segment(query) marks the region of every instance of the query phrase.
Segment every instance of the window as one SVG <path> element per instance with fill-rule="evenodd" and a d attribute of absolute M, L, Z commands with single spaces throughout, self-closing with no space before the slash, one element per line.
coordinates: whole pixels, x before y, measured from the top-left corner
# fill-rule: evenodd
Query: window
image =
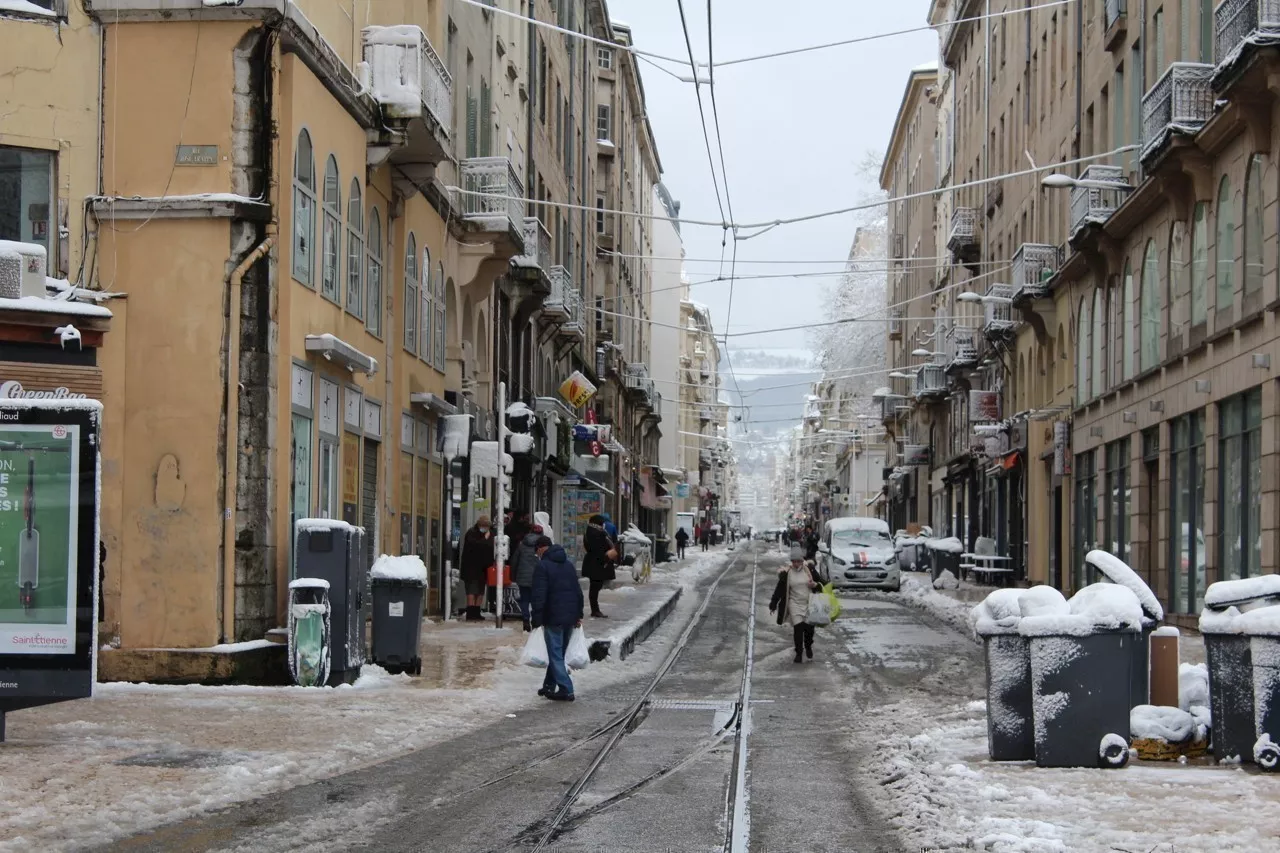
<path fill-rule="evenodd" d="M 1203 523 L 1204 518 L 1205 472 L 1203 425 L 1204 415 L 1202 411 L 1175 419 L 1172 423 L 1172 436 L 1170 498 L 1170 611 L 1178 613 L 1198 613 L 1202 606 L 1206 565 Z"/>
<path fill-rule="evenodd" d="M 417 343 L 419 294 L 418 285 L 417 245 L 415 235 L 410 231 L 407 240 L 405 259 L 404 288 L 404 316 L 403 345 L 405 349 L 414 354 L 418 352 Z"/>
<path fill-rule="evenodd" d="M 295 155 L 293 225 L 292 262 L 292 276 L 299 282 L 309 287 L 313 285 L 315 219 L 315 206 L 316 202 L 314 157 L 310 137 L 304 129 L 299 135 Z"/>
<path fill-rule="evenodd" d="M 597 49 L 597 63 L 599 68 L 605 70 L 612 70 L 613 66 L 613 50 L 607 47 L 599 46 Z"/>
<path fill-rule="evenodd" d="M 596 209 L 596 234 L 604 234 L 606 230 L 606 198 L 602 195 L 598 195 Z"/>
<path fill-rule="evenodd" d="M 1217 208 L 1216 277 L 1216 292 L 1215 311 L 1226 312 L 1230 310 L 1234 297 L 1234 244 L 1235 224 L 1229 177 L 1224 176 L 1220 183 Z"/>
<path fill-rule="evenodd" d="M 1174 342 L 1180 348 L 1184 330 L 1189 321 L 1189 271 L 1186 254 L 1186 230 L 1184 222 L 1176 221 L 1170 227 L 1168 258 L 1168 275 L 1166 301 L 1169 306 L 1168 327 L 1170 346 L 1167 354 L 1171 357 L 1175 355 Z"/>
<path fill-rule="evenodd" d="M 1141 356 L 1140 367 L 1144 371 L 1157 367 L 1159 361 L 1159 339 L 1160 323 L 1159 270 L 1158 257 L 1154 240 L 1148 240 L 1142 271 L 1140 315 L 1140 344 Z"/>
<path fill-rule="evenodd" d="M 1102 395 L 1107 389 L 1107 380 L 1105 366 L 1107 344 L 1106 327 L 1106 318 L 1103 300 L 1103 291 L 1101 287 L 1094 290 L 1093 315 L 1092 347 L 1091 356 L 1091 386 L 1093 395 Z"/>
<path fill-rule="evenodd" d="M 1096 492 L 1095 451 L 1089 451 L 1076 456 L 1075 479 L 1076 490 L 1075 511 L 1075 554 L 1073 576 L 1073 585 L 1076 590 L 1085 586 L 1084 565 L 1084 556 L 1096 547 L 1096 519 L 1097 515 Z"/>
<path fill-rule="evenodd" d="M 319 460 L 317 490 L 317 516 L 323 518 L 339 518 L 338 497 L 340 493 L 339 474 L 339 435 L 340 431 L 339 400 L 339 386 L 335 383 L 322 378 L 319 387 Z"/>
<path fill-rule="evenodd" d="M 1131 485 L 1129 475 L 1129 438 L 1107 444 L 1104 451 L 1105 465 L 1103 496 L 1103 524 L 1104 530 L 1102 547 L 1125 562 L 1131 564 L 1131 530 L 1130 526 L 1131 496 Z"/>
<path fill-rule="evenodd" d="M 545 126 L 547 119 L 547 103 L 548 99 L 547 88 L 548 54 L 545 42 L 539 36 L 538 99 L 540 123 Z"/>
<path fill-rule="evenodd" d="M 598 140 L 611 140 L 612 136 L 611 129 L 611 104 L 597 104 L 597 129 L 596 131 Z"/>
<path fill-rule="evenodd" d="M 1215 48 L 1214 44 L 1215 28 L 1214 7 L 1217 0 L 1199 0 L 1199 43 L 1200 53 L 1199 60 L 1204 63 L 1213 63 L 1215 59 Z"/>
<path fill-rule="evenodd" d="M 53 206 L 53 172 L 55 155 L 51 152 L 0 146 L 0 239 L 39 244 L 47 250 L 49 270 L 55 269 L 54 256 L 57 242 L 50 236 Z"/>
<path fill-rule="evenodd" d="M 432 332 L 434 320 L 434 304 L 431 260 L 429 250 L 423 247 L 420 272 L 421 276 L 418 298 L 419 302 L 417 316 L 419 338 L 417 353 L 422 360 L 430 364 L 433 359 L 434 338 Z"/>
<path fill-rule="evenodd" d="M 1158 80 L 1165 70 L 1165 55 L 1164 32 L 1165 27 L 1164 12 L 1162 7 L 1155 11 L 1153 18 L 1153 40 L 1154 74 L 1152 79 Z"/>
<path fill-rule="evenodd" d="M 366 328 L 368 332 L 376 337 L 381 337 L 382 313 L 382 235 L 379 211 L 376 207 L 370 207 L 367 249 L 367 269 L 366 282 L 367 302 Z"/>
<path fill-rule="evenodd" d="M 346 310 L 358 318 L 363 318 L 364 314 L 362 285 L 364 264 L 363 221 L 363 211 L 359 181 L 353 178 L 348 202 L 347 225 L 347 285 Z"/>
<path fill-rule="evenodd" d="M 331 154 L 327 160 L 324 179 L 323 190 L 322 295 L 326 298 L 340 304 L 340 263 L 342 232 L 340 190 L 338 170 L 335 157 Z"/>
<path fill-rule="evenodd" d="M 446 282 L 443 264 L 441 261 L 437 266 L 436 289 L 435 368 L 443 373 L 446 368 L 447 339 L 446 334 Z"/>
<path fill-rule="evenodd" d="M 1260 574 L 1261 542 L 1261 389 L 1256 389 L 1223 401 L 1219 406 L 1219 483 L 1220 531 L 1218 547 L 1220 580 L 1236 579 Z"/>
<path fill-rule="evenodd" d="M 1134 351 L 1133 340 L 1135 291 L 1132 270 L 1127 260 L 1122 285 L 1121 307 L 1118 320 L 1121 329 L 1119 337 L 1122 350 L 1120 362 L 1121 377 L 1125 380 L 1131 379 L 1134 374 Z"/>
<path fill-rule="evenodd" d="M 1264 200 L 1262 188 L 1263 159 L 1261 155 L 1255 153 L 1250 160 L 1246 182 L 1245 196 L 1244 271 L 1244 294 L 1246 298 L 1261 292 L 1263 284 L 1263 214 Z"/>
<path fill-rule="evenodd" d="M 473 97 L 471 87 L 468 86 L 466 92 L 466 118 L 465 151 L 466 158 L 474 158 L 478 156 L 479 140 L 479 105 L 477 99 Z"/>
<path fill-rule="evenodd" d="M 1207 314 L 1207 272 L 1208 266 L 1207 253 L 1208 237 L 1207 202 L 1199 202 L 1195 205 L 1192 232 L 1191 263 L 1191 301 L 1190 312 L 1192 326 L 1206 322 Z"/>
<path fill-rule="evenodd" d="M 1088 297 L 1081 299 L 1076 342 L 1077 365 L 1076 370 L 1077 402 L 1082 404 L 1091 398 L 1091 375 L 1089 367 L 1089 358 L 1091 342 L 1091 322 Z"/>

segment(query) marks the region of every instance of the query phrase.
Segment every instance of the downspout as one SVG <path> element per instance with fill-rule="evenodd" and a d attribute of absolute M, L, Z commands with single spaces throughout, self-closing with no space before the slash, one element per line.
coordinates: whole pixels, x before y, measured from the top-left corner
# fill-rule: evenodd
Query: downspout
<path fill-rule="evenodd" d="M 1077 159 L 1081 156 L 1083 149 L 1081 136 L 1083 85 L 1082 77 L 1083 25 L 1083 0 L 1077 0 L 1075 17 L 1076 27 L 1075 96 L 1075 149 L 1073 159 Z M 1077 177 L 1081 174 L 1084 164 L 1077 164 L 1075 168 Z M 1092 139 L 1087 142 L 1092 147 Z M 1071 217 L 1068 213 L 1068 222 Z"/>
<path fill-rule="evenodd" d="M 232 642 L 234 635 L 235 591 L 235 523 L 239 449 L 238 442 L 239 398 L 240 393 L 239 370 L 241 323 L 241 284 L 249 269 L 269 253 L 276 241 L 274 223 L 267 226 L 268 236 L 252 249 L 230 274 L 226 282 L 229 292 L 228 341 L 227 349 L 225 398 L 226 416 L 226 439 L 224 447 L 223 546 L 222 574 L 220 579 L 222 642 Z"/>

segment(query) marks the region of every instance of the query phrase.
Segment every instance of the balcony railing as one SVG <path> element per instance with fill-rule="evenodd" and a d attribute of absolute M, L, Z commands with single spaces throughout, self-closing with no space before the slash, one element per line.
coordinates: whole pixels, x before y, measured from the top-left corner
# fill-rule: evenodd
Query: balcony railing
<path fill-rule="evenodd" d="M 930 364 L 920 366 L 917 371 L 913 390 L 915 396 L 920 397 L 948 395 L 947 378 L 944 367 Z"/>
<path fill-rule="evenodd" d="M 551 267 L 551 239 L 548 231 L 536 217 L 526 217 L 523 226 L 523 234 L 525 253 L 512 259 L 514 264 L 525 267 L 534 267 L 546 271 Z"/>
<path fill-rule="evenodd" d="M 948 247 L 953 250 L 977 244 L 977 230 L 978 212 L 975 208 L 959 207 L 953 211 L 948 243 Z"/>
<path fill-rule="evenodd" d="M 447 137 L 453 128 L 452 80 L 447 68 L 420 27 L 412 25 L 366 27 L 363 32 L 364 42 L 363 56 L 369 67 L 371 92 L 390 118 L 418 118 L 427 112 Z"/>
<path fill-rule="evenodd" d="M 1143 125 L 1142 130 L 1144 145 L 1141 157 L 1144 164 L 1163 149 L 1173 132 L 1194 134 L 1212 117 L 1214 104 L 1211 80 L 1216 67 L 1209 64 L 1177 62 L 1171 65 L 1156 84 L 1144 96 L 1142 102 Z"/>
<path fill-rule="evenodd" d="M 901 307 L 891 309 L 888 328 L 888 336 L 889 340 L 900 340 L 903 333 L 903 321 L 904 313 Z"/>
<path fill-rule="evenodd" d="M 951 331 L 948 343 L 948 366 L 970 366 L 976 363 L 979 357 L 978 342 L 978 331 L 974 328 L 967 326 L 956 326 Z"/>
<path fill-rule="evenodd" d="M 561 265 L 553 265 L 547 270 L 551 285 L 551 291 L 543 305 L 543 313 L 564 319 L 569 318 L 569 309 L 570 293 L 577 293 L 567 269 Z"/>
<path fill-rule="evenodd" d="M 1057 271 L 1061 262 L 1058 247 L 1045 244 L 1022 244 L 1015 254 L 1012 263 L 1013 286 L 1016 294 L 1038 298 L 1047 294 L 1047 283 Z"/>
<path fill-rule="evenodd" d="M 1073 187 L 1071 198 L 1071 228 L 1069 232 L 1073 235 L 1087 224 L 1103 224 L 1119 206 L 1124 199 L 1125 175 L 1124 167 L 1094 164 L 1086 168 L 1081 176 L 1081 181 L 1116 183 L 1118 188 L 1114 190 L 1096 187 Z"/>
<path fill-rule="evenodd" d="M 525 217 L 524 189 L 509 159 L 505 157 L 481 157 L 461 160 L 461 183 L 463 191 L 459 203 L 465 220 L 476 222 L 486 231 L 507 231 L 520 234 L 523 240 Z"/>
<path fill-rule="evenodd" d="M 999 337 L 1015 329 L 1017 325 L 1011 301 L 1016 289 L 1012 285 L 1000 283 L 989 285 L 986 295 L 988 299 L 983 303 L 984 311 L 984 320 L 983 331 L 985 335 Z"/>
<path fill-rule="evenodd" d="M 1105 20 L 1105 25 L 1108 29 L 1117 22 L 1120 18 L 1126 14 L 1127 8 L 1126 0 L 1105 0 L 1104 10 Z"/>
<path fill-rule="evenodd" d="M 1230 60 L 1239 48 L 1255 35 L 1280 36 L 1280 0 L 1223 0 L 1215 9 L 1215 58 L 1219 66 Z"/>

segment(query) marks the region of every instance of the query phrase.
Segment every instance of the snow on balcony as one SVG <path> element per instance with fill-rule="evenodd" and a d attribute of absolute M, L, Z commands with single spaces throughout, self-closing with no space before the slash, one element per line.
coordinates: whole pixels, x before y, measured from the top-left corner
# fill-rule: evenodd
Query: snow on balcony
<path fill-rule="evenodd" d="M 950 331 L 947 345 L 948 357 L 948 366 L 969 366 L 975 364 L 979 358 L 978 341 L 978 330 L 968 326 L 955 326 Z"/>
<path fill-rule="evenodd" d="M 426 111 L 447 137 L 452 130 L 452 81 L 449 72 L 421 28 L 415 25 L 367 26 L 363 31 L 363 58 L 368 67 L 371 93 L 390 118 L 420 118 Z"/>
<path fill-rule="evenodd" d="M 523 230 L 525 253 L 512 259 L 517 266 L 547 270 L 551 267 L 551 239 L 548 231 L 537 217 L 526 217 L 524 221 Z"/>
<path fill-rule="evenodd" d="M 509 159 L 505 157 L 478 157 L 461 160 L 461 186 L 458 202 L 465 220 L 477 223 L 485 231 L 504 231 L 519 234 L 523 241 L 525 214 L 524 189 Z"/>
<path fill-rule="evenodd" d="M 953 212 L 947 247 L 953 250 L 977 244 L 977 230 L 978 212 L 975 208 L 958 207 Z"/>
<path fill-rule="evenodd" d="M 1126 184 L 1124 168 L 1117 166 L 1094 164 L 1086 168 L 1080 176 L 1080 181 L 1116 183 L 1118 189 L 1114 190 L 1099 187 L 1079 186 L 1073 187 L 1071 195 L 1071 224 L 1070 233 L 1073 237 L 1080 229 L 1089 224 L 1103 224 L 1123 201 Z"/>
<path fill-rule="evenodd" d="M 944 396 L 948 394 L 947 379 L 944 366 L 929 364 L 919 366 L 914 383 L 914 395 L 918 397 L 929 396 Z"/>
<path fill-rule="evenodd" d="M 1173 133 L 1195 134 L 1212 116 L 1214 104 L 1211 80 L 1216 66 L 1200 63 L 1176 62 L 1171 64 L 1161 78 L 1144 96 L 1142 102 L 1142 137 L 1145 141 L 1141 157 L 1144 164 L 1164 150 Z"/>
<path fill-rule="evenodd" d="M 1016 290 L 1013 285 L 1001 283 L 989 284 L 983 305 L 984 311 L 983 333 L 990 337 L 1000 337 L 1015 329 L 1017 325 L 1011 300 Z"/>
<path fill-rule="evenodd" d="M 1232 65 L 1246 45 L 1264 45 L 1280 43 L 1280 0 L 1223 0 L 1214 10 L 1215 38 L 1215 56 L 1219 69 Z"/>

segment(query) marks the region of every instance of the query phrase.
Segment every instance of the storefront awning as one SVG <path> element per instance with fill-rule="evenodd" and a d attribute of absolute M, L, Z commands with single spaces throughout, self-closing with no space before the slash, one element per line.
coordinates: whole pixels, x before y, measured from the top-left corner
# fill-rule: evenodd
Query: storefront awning
<path fill-rule="evenodd" d="M 422 405 L 432 412 L 443 415 L 453 415 L 458 413 L 457 408 L 452 404 L 440 397 L 430 392 L 419 392 L 412 393 L 410 397 L 411 403 Z"/>
<path fill-rule="evenodd" d="M 362 372 L 370 376 L 377 374 L 378 364 L 376 359 L 362 352 L 350 344 L 331 334 L 326 333 L 319 335 L 307 335 L 305 339 L 305 351 L 319 354 L 327 360 L 340 364 L 353 372 Z"/>

